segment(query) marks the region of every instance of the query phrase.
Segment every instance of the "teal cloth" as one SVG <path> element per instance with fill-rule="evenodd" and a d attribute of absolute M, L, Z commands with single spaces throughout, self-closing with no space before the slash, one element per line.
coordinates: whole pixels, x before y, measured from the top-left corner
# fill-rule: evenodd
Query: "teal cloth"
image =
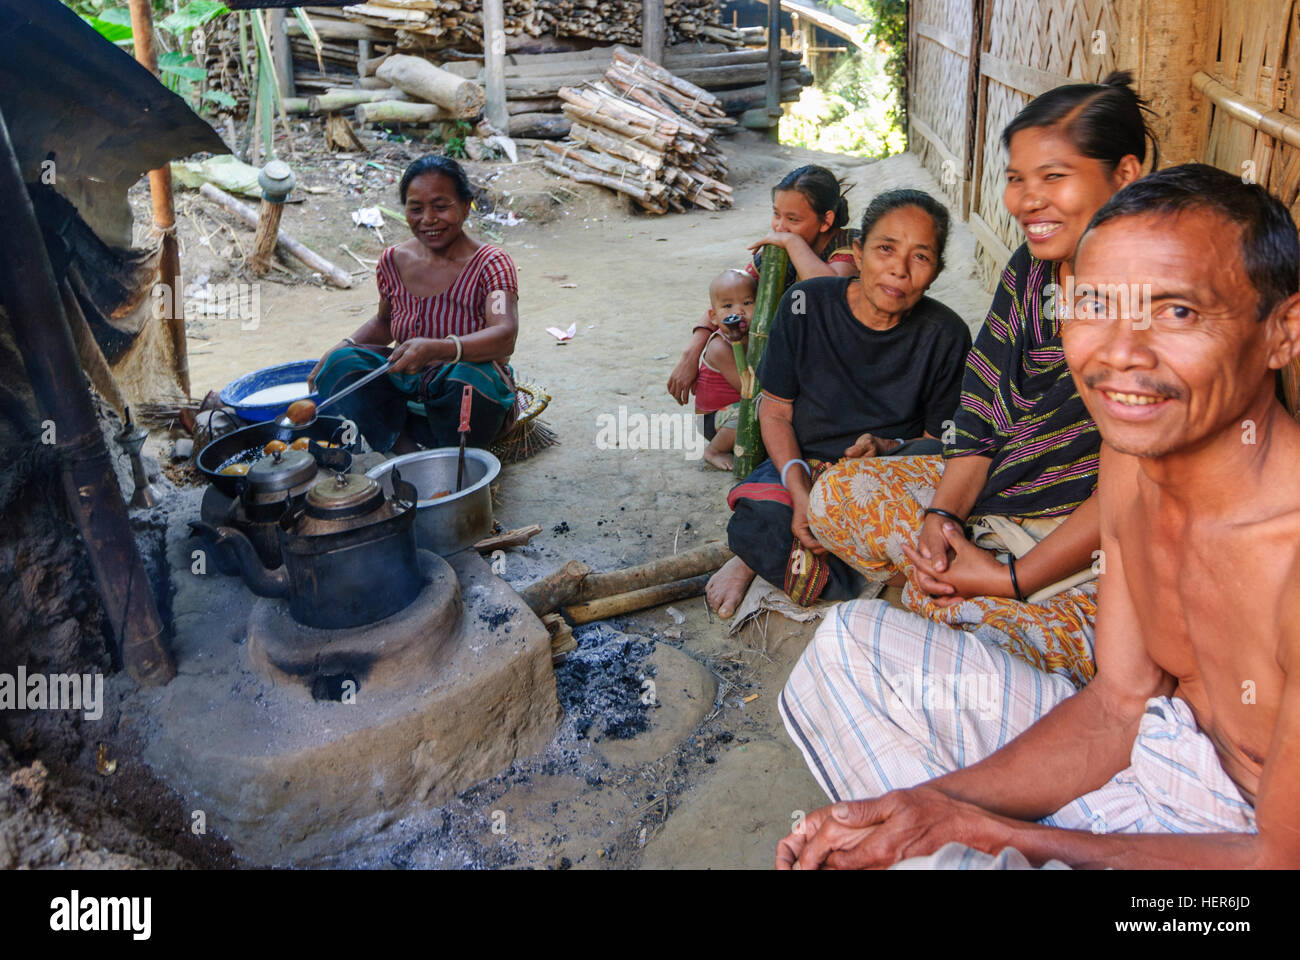
<path fill-rule="evenodd" d="M 515 402 L 515 392 L 494 363 L 463 362 L 438 364 L 419 373 L 388 373 L 328 408 L 326 412 L 352 419 L 373 449 L 389 451 L 404 430 L 421 446 L 445 446 L 457 444 L 461 387 L 467 383 L 476 395 L 471 407 L 470 429 L 466 439 L 473 446 L 487 446 L 496 438 Z M 316 379 L 316 388 L 322 397 L 332 396 L 388 360 L 384 353 L 360 347 L 350 347 L 331 352 Z"/>
<path fill-rule="evenodd" d="M 499 373 L 494 364 L 461 361 L 453 364 L 442 363 L 429 382 L 428 394 L 435 394 L 445 381 L 455 381 L 468 384 L 480 395 L 507 410 L 515 403 L 515 392 Z M 317 390 L 323 396 L 328 396 L 341 379 L 352 374 L 364 375 L 386 362 L 388 358 L 383 354 L 361 347 L 339 349 L 330 355 L 316 379 Z M 384 378 L 398 391 L 407 395 L 414 402 L 420 402 L 421 373 L 388 373 Z"/>

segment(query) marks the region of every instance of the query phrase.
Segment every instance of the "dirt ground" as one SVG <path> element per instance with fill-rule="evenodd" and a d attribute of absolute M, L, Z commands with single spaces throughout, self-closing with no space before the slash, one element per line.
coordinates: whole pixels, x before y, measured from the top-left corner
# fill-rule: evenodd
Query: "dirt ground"
<path fill-rule="evenodd" d="M 487 185 L 487 203 L 525 218 L 517 227 L 475 220 L 470 231 L 507 249 L 519 269 L 521 330 L 513 363 L 518 375 L 547 389 L 554 398 L 544 417 L 561 444 L 504 471 L 497 517 L 506 529 L 538 522 L 545 530 L 529 547 L 509 552 L 504 578 L 519 587 L 572 558 L 599 570 L 643 562 L 725 536 L 729 478 L 682 450 L 603 449 L 596 443 L 601 415 L 681 413 L 664 383 L 706 301 L 707 282 L 722 268 L 744 264 L 747 245 L 766 232 L 770 187 L 787 171 L 808 161 L 826 164 L 854 186 L 849 201 L 855 216 L 876 192 L 901 185 L 940 192 L 912 154 L 875 162 L 783 147 L 744 130 L 727 139 L 736 203 L 730 210 L 655 217 L 633 214 L 611 193 L 551 178 L 536 162 L 469 165 L 474 179 Z M 401 825 L 337 865 L 765 868 L 795 816 L 827 802 L 782 728 L 775 699 L 812 630 L 774 617 L 732 639 L 701 598 L 672 605 L 685 619 L 680 624 L 662 607 L 608 625 L 650 646 L 660 701 L 646 730 L 631 739 L 594 741 L 571 723 L 551 751 L 466 794 L 422 822 Z M 339 247 L 373 260 L 385 246 L 406 238 L 404 225 L 386 221 L 381 238 L 350 220 L 349 211 L 376 204 L 397 208 L 396 181 L 413 148 L 378 142 L 369 157 L 302 157 L 295 165 L 301 184 L 328 190 L 286 207 L 283 227 L 356 275 L 352 290 L 327 288 L 290 262 L 259 287 L 261 314 L 255 330 L 232 319 L 190 322 L 192 393 L 198 397 L 255 367 L 312 357 L 358 327 L 376 307 L 375 279 Z M 240 279 L 238 263 L 253 234 L 242 227 L 217 229 L 225 219 L 190 191 L 178 196 L 185 279 Z M 973 272 L 973 240 L 964 223 L 954 222 L 945 271 L 930 292 L 977 327 L 989 299 Z M 578 327 L 574 340 L 558 345 L 546 327 Z M 489 818 L 493 810 L 506 810 L 509 829 L 493 832 Z M 138 187 L 132 198 L 141 225 L 147 208 Z M 598 631 L 584 638 L 584 649 L 613 637 Z"/>

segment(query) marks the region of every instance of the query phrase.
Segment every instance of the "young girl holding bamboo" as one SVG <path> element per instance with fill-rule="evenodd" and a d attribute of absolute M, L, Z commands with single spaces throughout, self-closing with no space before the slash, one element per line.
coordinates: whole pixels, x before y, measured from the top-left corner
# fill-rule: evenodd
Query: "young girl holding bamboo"
<path fill-rule="evenodd" d="M 745 270 L 757 280 L 764 246 L 778 246 L 785 250 L 790 260 L 786 287 L 797 281 L 824 276 L 854 277 L 857 273 L 852 247 L 859 234 L 849 227 L 849 211 L 844 189 L 834 173 L 823 167 L 810 165 L 798 168 L 786 175 L 772 190 L 773 208 L 769 234 L 749 246 L 754 255 Z M 668 391 L 679 404 L 686 404 L 696 388 L 701 356 L 717 325 L 708 311 L 695 328 L 690 342 L 668 380 Z"/>

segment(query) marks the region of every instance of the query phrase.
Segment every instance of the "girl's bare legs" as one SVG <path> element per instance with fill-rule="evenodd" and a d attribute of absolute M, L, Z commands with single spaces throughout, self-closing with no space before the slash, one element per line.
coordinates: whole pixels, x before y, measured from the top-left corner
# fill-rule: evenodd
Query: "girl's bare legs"
<path fill-rule="evenodd" d="M 718 430 L 713 439 L 703 453 L 703 459 L 719 470 L 730 471 L 734 466 L 733 452 L 736 429 L 728 427 Z"/>

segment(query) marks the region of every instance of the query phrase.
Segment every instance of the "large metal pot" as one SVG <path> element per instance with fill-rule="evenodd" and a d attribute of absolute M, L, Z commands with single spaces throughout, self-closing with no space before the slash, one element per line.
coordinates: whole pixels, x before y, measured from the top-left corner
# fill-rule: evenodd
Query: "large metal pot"
<path fill-rule="evenodd" d="M 487 450 L 470 448 L 465 451 L 465 487 L 459 492 L 435 498 L 436 493 L 456 490 L 459 448 L 442 448 L 399 456 L 371 469 L 366 475 L 378 481 L 387 493 L 391 491 L 391 473 L 395 467 L 400 471 L 400 478 L 414 486 L 418 494 L 415 528 L 418 546 L 447 557 L 491 534 L 494 523 L 490 486 L 500 474 L 501 462 Z"/>

